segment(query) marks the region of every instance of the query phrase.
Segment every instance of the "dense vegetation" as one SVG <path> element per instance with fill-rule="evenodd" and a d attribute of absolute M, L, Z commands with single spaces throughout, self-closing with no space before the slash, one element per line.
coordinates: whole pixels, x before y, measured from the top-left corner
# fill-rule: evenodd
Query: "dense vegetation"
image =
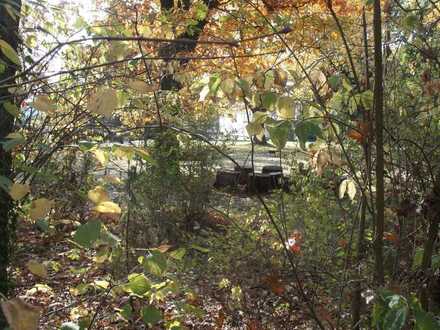
<path fill-rule="evenodd" d="M 250 329 L 440 329 L 440 26 L 440 3 L 436 0 L 131 0 L 62 1 L 0 0 L 0 329 Z M 246 113 L 246 141 L 237 142 L 237 136 L 219 132 L 219 119 L 239 112 Z"/>

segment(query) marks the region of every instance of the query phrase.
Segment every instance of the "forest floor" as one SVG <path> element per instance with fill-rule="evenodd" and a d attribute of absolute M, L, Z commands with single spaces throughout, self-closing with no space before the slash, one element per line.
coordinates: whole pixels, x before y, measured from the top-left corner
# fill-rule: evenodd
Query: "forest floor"
<path fill-rule="evenodd" d="M 312 329 L 301 305 L 282 308 L 287 304 L 286 296 L 296 296 L 292 286 L 282 284 L 285 276 L 267 268 L 261 264 L 261 259 L 271 263 L 272 251 L 259 241 L 251 238 L 253 230 L 259 231 L 262 225 L 261 213 L 252 198 L 226 193 L 217 192 L 214 210 L 225 212 L 238 222 L 230 223 L 224 219 L 208 219 L 228 223 L 227 231 L 203 231 L 193 237 L 195 244 L 205 245 L 208 241 L 212 255 L 200 251 L 193 254 L 189 265 L 177 275 L 184 286 L 192 292 L 189 302 L 203 313 L 198 317 L 185 317 L 184 322 L 186 329 L 216 330 L 239 329 L 259 330 L 268 329 Z M 59 329 L 63 322 L 84 319 L 93 320 L 93 329 L 145 329 L 139 319 L 129 324 L 116 311 L 127 303 L 127 299 L 110 294 L 111 278 L 121 272 L 121 267 L 109 267 L 108 263 L 101 262 L 98 254 L 89 249 L 83 249 L 72 240 L 72 232 L 78 224 L 72 219 L 54 219 L 50 230 L 45 232 L 35 224 L 23 220 L 19 221 L 13 259 L 17 261 L 12 270 L 16 286 L 15 293 L 33 305 L 42 307 L 40 329 Z M 278 165 L 280 160 L 272 146 L 257 146 L 254 161 L 257 172 L 265 165 Z M 237 143 L 227 151 L 243 165 L 249 164 L 249 143 Z M 158 307 L 167 315 L 173 315 L 175 304 L 183 300 L 188 301 L 188 295 L 177 294 Z M 239 284 L 244 298 L 239 304 L 231 300 L 231 287 L 225 288 L 218 285 L 226 280 Z M 297 152 L 296 145 L 292 143 L 283 151 L 283 158 L 303 157 L 299 161 L 306 161 L 305 156 Z M 29 264 L 34 262 L 45 265 L 47 272 L 38 276 L 29 270 Z M 121 232 L 121 225 L 112 224 L 109 229 L 116 233 Z M 215 265 L 217 261 L 221 263 L 225 259 L 225 268 L 219 268 Z M 221 167 L 233 167 L 230 163 L 224 162 Z M 229 246 L 233 241 L 244 246 Z M 243 253 L 239 258 L 228 254 Z M 164 329 L 160 325 L 153 329 Z"/>
<path fill-rule="evenodd" d="M 129 325 L 116 311 L 127 302 L 126 298 L 109 295 L 108 273 L 114 273 L 116 269 L 111 269 L 96 262 L 98 257 L 95 253 L 80 248 L 71 240 L 70 233 L 72 224 L 65 220 L 64 227 L 49 235 L 41 232 L 35 225 L 23 222 L 18 227 L 14 259 L 18 261 L 14 266 L 15 294 L 23 298 L 32 305 L 42 307 L 40 329 L 60 329 L 61 324 L 83 318 L 93 319 L 93 329 L 147 329 L 140 320 Z M 199 253 L 197 265 L 179 274 L 182 285 L 191 289 L 191 304 L 203 312 L 201 317 L 185 317 L 184 326 L 188 329 L 212 330 L 241 329 L 257 330 L 270 329 L 314 329 L 308 326 L 303 312 L 295 307 L 295 312 L 280 309 L 276 315 L 271 314 L 275 305 L 282 305 L 285 295 L 294 294 L 289 286 L 281 288 L 278 284 L 279 279 L 272 280 L 275 284 L 268 284 L 271 275 L 265 273 L 255 259 L 251 258 L 247 262 L 238 261 L 235 270 L 230 269 L 227 273 L 207 272 L 202 263 L 208 257 Z M 219 283 L 225 278 L 236 283 L 240 283 L 245 296 L 239 307 L 231 300 L 229 290 L 220 287 Z M 188 295 L 175 295 L 159 306 L 165 313 L 173 314 L 174 303 L 188 299 Z M 47 266 L 47 274 L 42 277 L 37 276 L 29 271 L 29 262 L 36 262 Z M 261 320 L 270 321 L 272 326 L 263 328 Z M 153 329 L 165 329 L 160 324 Z"/>

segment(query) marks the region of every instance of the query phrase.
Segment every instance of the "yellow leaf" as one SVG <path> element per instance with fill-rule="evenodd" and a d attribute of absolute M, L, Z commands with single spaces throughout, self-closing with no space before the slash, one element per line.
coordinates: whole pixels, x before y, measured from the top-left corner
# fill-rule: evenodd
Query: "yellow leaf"
<path fill-rule="evenodd" d="M 322 86 L 322 85 L 326 83 L 326 78 L 323 72 L 319 70 L 315 70 L 310 73 L 310 77 L 312 81 L 316 86 L 318 88 Z"/>
<path fill-rule="evenodd" d="M 12 330 L 36 330 L 38 326 L 41 308 L 29 304 L 25 302 L 17 297 L 0 303 L 4 314 Z"/>
<path fill-rule="evenodd" d="M 259 136 L 263 134 L 264 132 L 264 128 L 262 124 L 258 123 L 252 123 L 252 122 L 246 125 L 246 129 L 250 137 L 251 136 Z"/>
<path fill-rule="evenodd" d="M 134 152 L 140 157 L 144 159 L 148 159 L 150 156 L 150 155 L 147 150 L 143 149 L 145 148 L 138 147 L 134 149 Z"/>
<path fill-rule="evenodd" d="M 54 114 L 56 107 L 55 103 L 46 95 L 40 95 L 35 98 L 33 104 L 32 102 L 32 106 L 38 110 L 47 114 L 50 115 Z"/>
<path fill-rule="evenodd" d="M 32 296 L 43 293 L 44 294 L 49 296 L 52 297 L 54 296 L 54 292 L 52 288 L 49 286 L 45 284 L 37 283 L 31 288 L 25 292 L 25 296 Z"/>
<path fill-rule="evenodd" d="M 92 151 L 95 157 L 103 167 L 104 166 L 107 164 L 107 159 L 106 155 L 104 151 L 100 149 L 96 149 Z"/>
<path fill-rule="evenodd" d="M 257 71 L 254 76 L 253 79 L 254 84 L 255 84 L 258 89 L 263 89 L 265 86 L 265 82 L 266 78 L 264 72 L 260 71 Z"/>
<path fill-rule="evenodd" d="M 96 204 L 100 204 L 102 202 L 108 201 L 110 200 L 107 192 L 102 186 L 98 186 L 88 192 L 88 197 L 92 202 Z"/>
<path fill-rule="evenodd" d="M 235 81 L 232 79 L 228 78 L 228 79 L 223 80 L 220 86 L 221 90 L 223 91 L 225 95 L 229 97 L 235 90 Z"/>
<path fill-rule="evenodd" d="M 159 87 L 157 85 L 153 84 L 149 84 L 141 80 L 137 80 L 133 79 L 128 82 L 128 86 L 132 89 L 136 91 L 141 93 L 145 93 L 157 91 Z"/>
<path fill-rule="evenodd" d="M 11 45 L 4 40 L 0 39 L 0 49 L 5 56 L 15 64 L 18 66 L 20 66 L 20 62 L 18 54 Z"/>
<path fill-rule="evenodd" d="M 31 205 L 31 207 L 29 211 L 29 215 L 32 220 L 37 220 L 41 218 L 45 217 L 52 208 L 54 202 L 45 198 L 39 198 L 41 199 L 34 200 Z"/>
<path fill-rule="evenodd" d="M 26 184 L 15 183 L 14 182 L 10 188 L 9 193 L 13 200 L 17 201 L 24 197 L 26 194 L 30 192 L 30 186 Z"/>
<path fill-rule="evenodd" d="M 11 132 L 13 133 L 9 133 L 6 137 L 8 139 L 24 139 L 23 135 L 18 132 Z"/>
<path fill-rule="evenodd" d="M 109 287 L 110 283 L 108 281 L 104 280 L 95 280 L 94 283 L 96 286 L 101 288 L 106 289 Z"/>
<path fill-rule="evenodd" d="M 111 117 L 117 106 L 118 102 L 117 95 L 115 90 L 111 88 L 101 88 L 96 92 L 89 98 L 88 107 L 88 111 L 99 114 L 109 118 Z"/>
<path fill-rule="evenodd" d="M 115 184 L 121 184 L 122 182 L 123 181 L 119 178 L 113 175 L 106 175 L 102 178 L 105 182 Z"/>
<path fill-rule="evenodd" d="M 70 312 L 70 319 L 74 320 L 78 320 L 78 319 L 87 317 L 88 313 L 89 315 L 89 311 L 88 309 L 83 307 L 84 306 L 79 306 L 72 308 Z"/>
<path fill-rule="evenodd" d="M 102 202 L 93 208 L 94 211 L 101 213 L 120 214 L 121 214 L 121 209 L 117 204 L 110 201 L 106 201 Z"/>
<path fill-rule="evenodd" d="M 274 83 L 279 86 L 284 87 L 286 86 L 287 82 L 288 76 L 287 72 L 281 69 L 276 69 L 278 70 L 274 70 Z"/>
<path fill-rule="evenodd" d="M 286 96 L 284 96 L 279 98 L 277 106 L 280 117 L 284 119 L 294 119 L 295 115 L 295 106 L 293 98 Z"/>
<path fill-rule="evenodd" d="M 321 176 L 323 173 L 325 168 L 329 165 L 330 157 L 329 153 L 326 150 L 320 149 L 314 155 L 312 159 L 312 165 L 315 169 L 318 176 Z"/>
<path fill-rule="evenodd" d="M 30 260 L 26 265 L 30 272 L 33 274 L 42 278 L 47 278 L 47 270 L 46 266 L 34 260 Z"/>

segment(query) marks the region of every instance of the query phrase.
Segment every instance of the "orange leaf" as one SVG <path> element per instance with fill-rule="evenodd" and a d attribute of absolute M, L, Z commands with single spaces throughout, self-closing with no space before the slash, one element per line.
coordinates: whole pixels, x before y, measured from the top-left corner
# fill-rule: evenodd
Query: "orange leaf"
<path fill-rule="evenodd" d="M 384 235 L 384 240 L 385 240 L 395 243 L 397 242 L 399 238 L 398 237 L 395 233 L 385 232 Z"/>
<path fill-rule="evenodd" d="M 364 136 L 359 131 L 355 130 L 349 130 L 347 134 L 348 137 L 358 142 L 359 143 L 363 143 L 364 139 Z"/>
<path fill-rule="evenodd" d="M 338 241 L 338 245 L 343 248 L 345 248 L 347 246 L 348 242 L 346 239 L 341 239 Z"/>
<path fill-rule="evenodd" d="M 224 325 L 225 319 L 226 317 L 224 312 L 222 311 L 224 310 L 220 310 L 217 318 L 215 319 L 216 329 L 220 329 L 219 330 L 223 328 L 223 323 Z"/>
<path fill-rule="evenodd" d="M 273 275 L 266 276 L 263 281 L 268 287 L 271 291 L 277 295 L 281 296 L 285 291 L 285 287 L 281 280 L 277 274 L 271 274 Z"/>
<path fill-rule="evenodd" d="M 290 249 L 293 252 L 297 254 L 300 253 L 301 249 L 300 245 L 296 244 L 295 244 L 291 246 Z"/>
<path fill-rule="evenodd" d="M 162 253 L 164 253 L 171 249 L 172 247 L 172 245 L 167 244 L 163 244 L 159 246 L 158 245 L 157 250 L 158 250 Z"/>
<path fill-rule="evenodd" d="M 260 321 L 256 319 L 252 319 L 247 325 L 247 330 L 262 330 L 263 328 Z"/>

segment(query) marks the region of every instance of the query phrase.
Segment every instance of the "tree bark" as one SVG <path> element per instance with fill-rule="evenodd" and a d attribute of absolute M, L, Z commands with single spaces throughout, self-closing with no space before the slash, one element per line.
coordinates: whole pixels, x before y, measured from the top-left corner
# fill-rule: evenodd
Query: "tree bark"
<path fill-rule="evenodd" d="M 384 150 L 383 131 L 384 127 L 383 84 L 383 66 L 382 43 L 381 0 L 374 0 L 374 15 L 373 19 L 374 35 L 374 60 L 375 66 L 374 89 L 374 107 L 375 121 L 376 143 L 376 190 L 375 239 L 374 245 L 375 255 L 375 278 L 380 286 L 384 284 L 383 245 L 384 221 Z"/>
<path fill-rule="evenodd" d="M 10 261 L 10 253 L 11 225 L 14 221 L 13 203 L 8 193 L 4 189 L 0 188 L 0 293 L 7 296 L 9 287 L 8 268 Z M 14 117 L 6 111 L 4 104 L 8 102 L 14 103 L 14 98 L 5 86 L 14 82 L 12 78 L 15 74 L 17 70 L 17 66 L 13 63 L 0 51 L 0 59 L 5 65 L 3 71 L 0 67 L 0 80 L 5 82 L 3 86 L 0 86 L 0 142 L 3 142 L 8 134 L 12 133 L 14 128 Z M 0 3 L 0 39 L 6 42 L 15 50 L 17 50 L 19 38 L 18 33 L 18 29 L 19 21 L 18 17 L 13 18 L 7 10 L 4 3 Z M 10 179 L 12 176 L 12 156 L 10 151 L 4 150 L 2 143 L 0 145 L 0 179 Z M 21 0 L 12 0 L 7 3 L 19 13 L 21 9 Z M 3 329 L 7 324 L 0 312 L 0 328 Z"/>
<path fill-rule="evenodd" d="M 352 304 L 352 330 L 361 330 L 362 308 L 362 284 L 361 286 L 362 277 L 361 264 L 365 256 L 365 236 L 366 226 L 367 204 L 367 197 L 362 195 L 361 205 L 361 209 L 356 256 L 356 262 L 358 277 L 355 282 L 354 286 Z M 363 37 L 364 45 L 365 78 L 365 87 L 368 91 L 370 88 L 370 80 L 368 40 L 368 33 L 366 15 L 364 7 L 362 14 Z M 368 135 L 364 147 L 364 152 L 366 169 L 365 170 L 366 177 L 370 179 L 371 168 L 371 140 Z M 371 132 L 371 117 L 368 111 L 363 110 L 363 120 L 367 123 L 369 130 L 367 131 Z M 372 185 L 369 179 L 368 181 L 368 185 Z"/>
<path fill-rule="evenodd" d="M 419 294 L 422 307 L 425 310 L 429 310 L 431 296 L 436 293 L 432 287 L 433 281 L 432 276 L 432 272 L 429 271 L 431 267 L 431 262 L 435 249 L 435 244 L 438 239 L 440 215 L 440 172 L 437 176 L 432 192 L 425 198 L 424 207 L 425 216 L 429 223 L 428 234 L 426 241 L 425 241 L 421 267 L 421 272 L 423 276 L 423 282 L 420 288 Z"/>
<path fill-rule="evenodd" d="M 158 56 L 172 60 L 179 52 L 191 52 L 196 48 L 198 39 L 202 33 L 205 26 L 208 22 L 207 15 L 204 19 L 198 20 L 197 23 L 194 27 L 193 31 L 186 31 L 177 36 L 176 40 L 182 39 L 189 40 L 194 40 L 194 43 L 171 43 L 163 45 L 158 51 Z M 174 74 L 166 74 L 162 76 L 160 83 L 161 90 L 179 90 L 183 87 L 180 82 L 174 79 Z M 161 0 L 161 11 L 168 11 L 173 9 L 174 1 L 166 0 Z M 202 0 L 209 10 L 215 6 L 217 2 L 216 0 Z M 190 2 L 187 0 L 180 3 L 186 11 L 190 8 Z M 181 61 L 180 64 L 184 64 L 188 61 Z"/>

